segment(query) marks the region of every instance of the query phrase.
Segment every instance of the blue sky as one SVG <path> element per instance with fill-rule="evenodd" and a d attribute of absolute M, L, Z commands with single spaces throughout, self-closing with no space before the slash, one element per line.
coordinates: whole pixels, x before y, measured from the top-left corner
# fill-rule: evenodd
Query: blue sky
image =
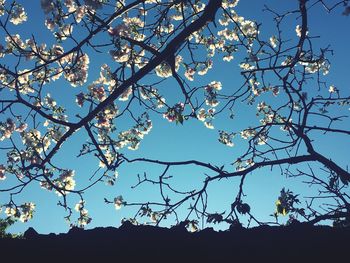
<path fill-rule="evenodd" d="M 230 148 L 218 142 L 218 130 L 236 131 L 257 123 L 258 119 L 254 116 L 254 112 L 243 104 L 234 109 L 235 116 L 232 120 L 228 118 L 228 113 L 224 113 L 215 119 L 215 130 L 206 129 L 202 123 L 196 120 L 190 120 L 181 125 L 167 122 L 161 116 L 151 115 L 153 126 L 151 133 L 142 141 L 139 150 L 133 152 L 124 150 L 128 157 L 144 157 L 172 161 L 195 159 L 220 166 L 224 164 L 228 167 L 244 150 L 244 143 L 238 136 L 234 139 L 235 147 Z M 111 199 L 121 194 L 129 203 L 147 200 L 157 200 L 159 196 L 158 187 L 146 186 L 135 189 L 129 188 L 137 183 L 137 173 L 142 175 L 144 171 L 155 178 L 161 174 L 163 167 L 141 163 L 133 165 L 124 165 L 118 170 L 119 176 L 115 186 L 109 187 L 101 183 L 86 192 L 85 197 L 89 212 L 93 219 L 88 228 L 103 226 L 119 226 L 122 217 L 133 217 L 136 209 L 127 207 L 116 211 L 113 206 L 104 204 L 103 197 Z M 310 34 L 321 37 L 315 40 L 315 46 L 323 47 L 329 44 L 334 51 L 334 55 L 329 58 L 331 62 L 331 72 L 326 78 L 328 84 L 334 84 L 348 96 L 350 87 L 348 83 L 350 50 L 348 46 L 349 40 L 348 27 L 350 18 L 340 15 L 343 10 L 339 8 L 328 14 L 320 7 L 315 7 L 310 11 L 309 22 Z M 251 204 L 252 210 L 260 220 L 273 220 L 269 215 L 274 212 L 276 199 L 282 186 L 307 195 L 311 191 L 297 180 L 288 180 L 277 170 L 259 169 L 248 176 L 245 188 L 246 196 L 244 200 Z M 17 202 L 31 201 L 37 204 L 34 218 L 26 223 L 17 223 L 10 228 L 10 232 L 23 232 L 32 225 L 39 233 L 64 232 L 68 231 L 68 224 L 64 221 L 65 211 L 56 205 L 58 198 L 54 193 L 41 190 L 38 185 L 32 185 L 26 189 L 24 193 L 16 198 Z M 75 169 L 78 188 L 83 186 L 96 168 L 98 162 L 91 157 L 73 158 L 78 154 L 81 143 L 86 140 L 86 133 L 83 132 L 73 136 L 62 148 L 54 160 L 64 167 Z M 240 2 L 236 12 L 247 19 L 262 22 L 261 35 L 267 37 L 276 33 L 270 13 L 262 12 L 264 3 L 280 11 L 297 8 L 297 1 L 286 1 L 268 0 L 264 1 L 253 0 Z M 229 63 L 214 59 L 214 69 L 203 78 L 196 77 L 196 85 L 204 84 L 215 80 L 222 82 L 224 91 L 241 85 L 242 79 L 239 74 L 239 61 L 245 54 L 238 52 L 235 59 Z M 23 1 L 28 15 L 28 22 L 15 29 L 26 39 L 33 33 L 40 42 L 54 43 L 49 31 L 43 25 L 44 17 L 39 1 Z M 211 212 L 222 212 L 228 209 L 237 194 L 239 181 L 235 179 L 215 183 L 209 187 L 210 198 L 208 202 Z M 344 167 L 348 164 L 347 150 L 350 145 L 348 140 L 318 135 L 314 138 L 321 153 L 336 161 Z M 174 176 L 174 185 L 181 187 L 200 186 L 203 181 L 203 169 L 192 166 L 170 169 L 170 174 Z M 61 79 L 50 86 L 50 92 L 57 101 L 66 104 L 69 111 L 73 112 L 78 109 L 73 105 L 74 99 L 73 95 L 77 94 L 87 86 L 74 89 Z M 288 25 L 284 24 L 283 31 L 285 35 L 295 39 L 295 27 L 299 22 L 293 17 Z M 163 85 L 167 85 L 166 97 L 176 98 L 177 87 L 174 81 L 168 81 Z M 91 67 L 98 69 L 105 61 L 104 56 L 90 55 Z M 78 201 L 77 197 L 70 197 L 69 201 L 73 206 Z M 94 80 L 95 75 L 91 69 L 88 82 Z M 187 205 L 178 213 L 184 215 L 187 211 Z M 6 202 L 6 195 L 0 194 L 1 202 Z M 349 120 L 341 124 L 350 128 Z M 169 220 L 164 225 L 172 225 L 173 221 Z M 3 32 L 0 32 L 0 41 L 3 41 Z M 121 126 L 127 126 L 127 119 Z"/>

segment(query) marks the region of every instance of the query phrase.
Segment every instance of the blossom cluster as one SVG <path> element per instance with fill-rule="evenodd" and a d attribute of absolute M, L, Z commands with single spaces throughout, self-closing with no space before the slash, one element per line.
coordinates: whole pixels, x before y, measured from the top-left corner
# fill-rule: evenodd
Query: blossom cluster
<path fill-rule="evenodd" d="M 217 81 L 213 81 L 205 87 L 206 95 L 206 101 L 205 99 L 206 105 L 207 105 L 211 107 L 216 107 L 219 103 L 219 101 L 217 99 L 217 91 L 219 91 L 222 89 L 222 85 L 221 82 Z"/>
<path fill-rule="evenodd" d="M 27 15 L 22 5 L 15 2 L 10 5 L 12 6 L 8 9 L 6 9 L 5 2 L 5 0 L 0 0 L 0 16 L 4 15 L 6 12 L 9 16 L 9 22 L 10 22 L 14 25 L 18 25 L 23 23 L 23 22 L 27 21 Z"/>
<path fill-rule="evenodd" d="M 104 177 L 105 177 L 104 180 L 105 181 L 107 185 L 112 186 L 115 184 L 116 180 L 117 179 L 119 175 L 118 171 L 114 171 L 114 174 L 113 175 L 109 175 L 106 173 Z"/>
<path fill-rule="evenodd" d="M 111 56 L 112 56 L 115 61 L 120 63 L 127 62 L 131 57 L 131 48 L 128 44 L 124 44 L 126 45 L 123 45 L 114 50 L 110 50 L 109 52 Z"/>
<path fill-rule="evenodd" d="M 175 104 L 173 107 L 169 107 L 166 113 L 162 114 L 164 115 L 162 116 L 170 122 L 174 122 L 174 121 L 178 123 L 183 123 L 184 118 L 182 113 L 183 113 L 185 105 L 184 104 L 179 102 L 180 103 Z"/>
<path fill-rule="evenodd" d="M 255 129 L 248 127 L 250 128 L 245 129 L 240 132 L 241 138 L 246 139 L 248 139 L 256 135 L 256 133 L 257 133 Z"/>
<path fill-rule="evenodd" d="M 218 141 L 221 143 L 230 147 L 233 147 L 234 146 L 234 142 L 233 144 L 232 140 L 234 138 L 235 134 L 233 133 L 228 133 L 224 131 L 220 130 L 219 133 L 219 137 Z"/>
<path fill-rule="evenodd" d="M 128 101 L 130 96 L 131 95 L 133 90 L 132 91 L 132 87 L 128 87 L 119 97 L 118 100 L 123 101 Z"/>
<path fill-rule="evenodd" d="M 51 60 L 56 60 L 56 66 L 40 68 L 33 70 L 23 69 L 17 71 L 17 81 L 20 85 L 16 86 L 16 81 L 4 71 L 0 72 L 0 77 L 5 85 L 12 89 L 18 89 L 23 94 L 33 93 L 34 89 L 32 85 L 39 82 L 44 84 L 59 79 L 63 74 L 73 87 L 83 85 L 86 81 L 88 76 L 89 62 L 89 58 L 87 54 L 83 54 L 76 52 L 72 52 L 65 54 L 62 46 L 55 44 L 51 47 L 49 49 L 45 43 L 39 44 L 33 39 L 22 40 L 19 34 L 10 35 L 5 37 L 6 47 L 0 46 L 0 56 L 4 56 L 7 54 L 15 54 L 17 52 L 28 60 L 32 60 L 35 59 L 35 62 L 39 64 L 44 64 Z"/>
<path fill-rule="evenodd" d="M 114 198 L 114 205 L 116 210 L 122 209 L 121 208 L 122 206 L 126 204 L 122 196 L 121 195 Z"/>
<path fill-rule="evenodd" d="M 117 62 L 122 63 L 126 63 L 128 67 L 135 65 L 139 68 L 144 67 L 146 63 L 145 56 L 145 49 L 138 51 L 134 48 L 132 48 L 127 39 L 131 39 L 133 40 L 143 42 L 146 36 L 142 32 L 145 25 L 143 20 L 138 17 L 125 17 L 122 22 L 114 27 L 110 27 L 108 31 L 109 34 L 112 38 L 115 48 L 110 50 L 109 53 L 113 58 Z"/>
<path fill-rule="evenodd" d="M 9 21 L 15 25 L 18 25 L 26 21 L 27 21 L 27 15 L 24 9 L 21 5 L 16 3 L 12 7 L 10 15 L 10 19 Z"/>
<path fill-rule="evenodd" d="M 165 218 L 166 216 L 166 214 L 161 212 L 153 211 L 150 206 L 146 205 L 145 205 L 140 208 L 138 215 L 142 217 L 144 216 L 148 217 L 151 221 L 153 223 L 158 223 L 160 218 L 163 217 Z"/>
<path fill-rule="evenodd" d="M 313 73 L 322 72 L 323 75 L 327 75 L 328 74 L 330 69 L 330 65 L 327 60 L 323 59 L 318 59 L 317 61 L 309 62 L 300 62 L 298 63 L 304 66 L 307 73 Z"/>
<path fill-rule="evenodd" d="M 84 102 L 89 98 L 92 100 L 96 100 L 97 102 L 101 102 L 107 98 L 109 91 L 109 93 L 113 91 L 117 86 L 117 82 L 110 69 L 108 65 L 105 64 L 101 66 L 101 68 L 100 75 L 98 79 L 93 82 L 89 85 L 88 86 L 88 91 L 90 91 L 86 94 L 82 92 L 76 95 L 76 102 L 79 107 L 83 107 L 84 106 Z M 109 110 L 111 110 L 110 106 L 109 105 Z M 124 98 L 126 97 L 124 93 Z M 117 115 L 117 110 L 116 113 Z"/>
<path fill-rule="evenodd" d="M 5 212 L 6 216 L 16 218 L 14 219 L 18 219 L 22 222 L 26 222 L 30 219 L 32 219 L 34 212 L 35 208 L 35 204 L 31 202 L 27 202 L 19 206 L 15 206 L 11 204 L 5 206 Z"/>
<path fill-rule="evenodd" d="M 28 126 L 26 123 L 20 123 L 20 124 L 17 128 L 17 126 L 14 120 L 10 118 L 6 118 L 8 119 L 4 122 L 0 122 L 0 141 L 2 141 L 11 137 L 12 134 L 16 131 L 21 133 L 22 132 L 26 130 Z"/>
<path fill-rule="evenodd" d="M 153 87 L 148 88 L 144 87 L 142 87 L 141 86 L 140 91 L 141 98 L 148 102 L 151 102 L 154 109 L 155 108 L 161 108 L 165 106 L 165 98 L 160 95 L 158 90 L 157 89 Z"/>
<path fill-rule="evenodd" d="M 124 147 L 128 145 L 128 149 L 133 150 L 137 150 L 139 146 L 141 141 L 144 137 L 146 135 L 151 131 L 152 127 L 152 122 L 149 118 L 148 114 L 143 114 L 138 120 L 137 124 L 129 130 L 119 133 L 118 137 L 119 141 L 117 142 L 116 147 L 119 149 Z"/>
<path fill-rule="evenodd" d="M 102 128 L 106 131 L 110 131 L 110 128 L 111 130 L 113 124 L 113 120 L 118 113 L 119 112 L 117 107 L 116 106 L 116 105 L 111 103 L 107 106 L 100 112 L 97 115 L 95 119 L 97 120 L 96 126 L 100 128 Z"/>
<path fill-rule="evenodd" d="M 269 104 L 268 106 L 265 102 L 261 102 L 257 104 L 258 116 L 260 112 L 263 116 L 263 118 L 259 122 L 263 125 L 272 124 L 270 123 L 279 124 L 284 124 L 282 125 L 281 126 L 281 130 L 284 131 L 289 131 L 292 120 L 290 117 L 288 121 L 286 117 L 285 117 L 280 114 L 276 111 L 275 112 Z M 300 106 L 298 101 L 294 101 L 293 104 L 293 110 L 300 111 Z"/>
<path fill-rule="evenodd" d="M 104 159 L 102 160 L 100 160 L 99 167 L 104 168 L 107 166 L 108 167 L 114 162 L 117 156 L 106 147 L 104 146 L 100 146 L 100 148 L 105 150 L 103 154 L 104 155 Z M 107 180 L 107 184 L 112 185 L 114 184 L 116 177 L 108 176 L 107 174 L 104 176 Z M 117 174 L 116 175 L 117 177 Z"/>
<path fill-rule="evenodd" d="M 155 71 L 157 75 L 158 76 L 163 78 L 167 78 L 171 76 L 172 76 L 172 65 L 171 65 L 167 62 L 164 61 L 156 67 Z M 174 69 L 176 73 L 179 70 L 180 64 L 181 63 L 183 59 L 182 56 L 178 56 L 175 58 L 175 62 Z"/>
<path fill-rule="evenodd" d="M 172 76 L 172 72 L 171 65 L 170 66 L 168 62 L 162 62 L 161 64 L 156 67 L 155 71 L 157 75 L 158 76 L 163 78 L 167 78 L 171 76 Z"/>
<path fill-rule="evenodd" d="M 197 115 L 197 119 L 203 122 L 205 126 L 209 129 L 214 129 L 214 127 L 212 121 L 214 118 L 215 109 L 213 108 L 209 108 L 207 111 L 203 108 L 202 108 L 198 111 Z"/>
<path fill-rule="evenodd" d="M 21 134 L 22 140 L 23 145 L 25 145 L 27 149 L 27 152 L 30 153 L 34 154 L 33 151 L 39 154 L 48 149 L 51 143 L 50 137 L 46 136 L 42 136 L 41 132 L 39 130 L 35 129 L 30 129 L 32 130 L 22 132 Z"/>
<path fill-rule="evenodd" d="M 79 211 L 78 225 L 81 227 L 83 227 L 88 224 L 92 221 L 92 218 L 89 216 L 88 211 L 85 207 L 85 202 L 84 200 L 80 200 L 75 206 L 75 209 L 78 213 Z"/>
<path fill-rule="evenodd" d="M 248 20 L 243 20 L 239 22 L 241 23 L 240 28 L 243 34 L 247 37 L 252 39 L 256 39 L 255 38 L 259 32 L 258 33 L 257 27 L 255 22 Z"/>
<path fill-rule="evenodd" d="M 253 158 L 249 158 L 245 160 L 244 160 L 240 158 L 239 158 L 233 163 L 236 167 L 237 172 L 238 171 L 242 171 L 254 165 L 255 163 Z"/>
<path fill-rule="evenodd" d="M 69 192 L 74 190 L 76 183 L 74 179 L 75 171 L 73 170 L 63 170 L 61 174 L 56 179 L 52 180 L 52 184 L 46 180 L 40 182 L 41 187 L 48 190 L 53 190 L 51 189 L 55 188 L 55 191 L 59 196 L 68 194 Z"/>
<path fill-rule="evenodd" d="M 263 145 L 267 143 L 268 138 L 267 134 L 263 132 L 259 132 L 259 134 L 255 129 L 248 127 L 250 128 L 245 129 L 240 132 L 241 138 L 246 139 L 248 139 L 252 137 L 254 138 L 254 142 L 259 145 Z"/>
<path fill-rule="evenodd" d="M 80 55 L 76 54 L 73 54 L 71 60 L 70 60 L 73 65 L 68 71 L 69 72 L 65 73 L 65 77 L 70 83 L 73 87 L 76 87 L 82 85 L 87 81 L 89 64 L 90 60 L 87 54 Z"/>
<path fill-rule="evenodd" d="M 70 23 L 66 20 L 72 16 L 74 23 L 78 24 L 82 21 L 87 14 L 94 14 L 96 9 L 101 9 L 104 2 L 104 0 L 84 0 L 84 4 L 77 5 L 75 1 L 71 0 L 64 0 L 62 5 L 57 6 L 52 0 L 41 0 L 41 7 L 44 13 L 48 16 L 45 21 L 46 27 L 53 32 L 58 41 L 62 41 L 66 39 L 70 36 L 73 30 L 73 23 Z M 55 33 L 55 27 L 58 27 L 58 29 Z"/>

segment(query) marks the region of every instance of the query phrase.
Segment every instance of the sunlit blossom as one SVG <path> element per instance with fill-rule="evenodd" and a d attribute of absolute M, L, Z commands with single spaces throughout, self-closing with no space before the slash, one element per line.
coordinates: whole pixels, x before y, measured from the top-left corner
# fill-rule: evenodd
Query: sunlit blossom
<path fill-rule="evenodd" d="M 114 203 L 115 209 L 120 210 L 124 203 L 123 198 L 122 196 L 118 196 L 114 198 Z"/>
<path fill-rule="evenodd" d="M 26 21 L 27 21 L 27 15 L 24 9 L 21 5 L 17 4 L 15 4 L 12 8 L 10 15 L 10 19 L 9 21 L 15 25 L 21 24 L 22 23 Z"/>
<path fill-rule="evenodd" d="M 334 85 L 330 85 L 329 90 L 330 93 L 336 93 L 338 91 L 336 87 Z"/>
<path fill-rule="evenodd" d="M 250 37 L 255 38 L 256 36 L 259 32 L 257 30 L 256 23 L 252 21 L 248 20 L 245 20 L 241 22 L 240 28 L 242 32 L 246 37 Z"/>
<path fill-rule="evenodd" d="M 214 129 L 214 126 L 211 121 L 205 121 L 204 124 L 208 129 Z"/>
<path fill-rule="evenodd" d="M 6 178 L 5 173 L 6 170 L 4 165 L 0 165 L 0 181 L 3 180 L 7 179 Z"/>
<path fill-rule="evenodd" d="M 269 41 L 272 47 L 275 48 L 277 47 L 278 41 L 276 36 L 273 36 L 269 38 Z"/>
<path fill-rule="evenodd" d="M 176 103 L 173 107 L 169 108 L 168 108 L 167 112 L 163 114 L 163 118 L 167 119 L 169 122 L 173 122 L 175 121 L 183 123 L 183 117 L 182 113 L 184 110 L 185 105 L 183 103 L 179 102 L 180 103 Z"/>
<path fill-rule="evenodd" d="M 157 76 L 165 78 L 167 78 L 171 76 L 172 76 L 172 70 L 170 65 L 166 62 L 162 62 L 161 64 L 156 67 L 155 71 L 157 75 Z"/>
<path fill-rule="evenodd" d="M 1 16 L 5 14 L 5 0 L 0 0 L 0 16 Z"/>
<path fill-rule="evenodd" d="M 193 81 L 194 79 L 194 75 L 196 71 L 195 70 L 191 68 L 187 68 L 185 72 L 185 76 L 188 80 Z"/>
<path fill-rule="evenodd" d="M 221 143 L 230 147 L 233 147 L 234 145 L 233 141 L 232 143 L 232 138 L 233 140 L 234 134 L 232 133 L 228 133 L 224 131 L 219 131 L 219 137 L 218 141 Z"/>

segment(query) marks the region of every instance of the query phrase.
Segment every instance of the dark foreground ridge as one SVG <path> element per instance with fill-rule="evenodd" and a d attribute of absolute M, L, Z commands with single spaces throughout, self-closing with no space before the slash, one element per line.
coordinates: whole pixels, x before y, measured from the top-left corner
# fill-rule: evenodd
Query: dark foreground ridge
<path fill-rule="evenodd" d="M 125 223 L 119 229 L 111 227 L 88 230 L 73 228 L 66 234 L 56 234 L 41 235 L 31 228 L 26 231 L 23 239 L 0 239 L 0 262 L 126 262 L 214 262 L 337 262 L 350 262 L 350 228 L 334 228 L 322 226 L 315 227 L 300 225 L 284 227 L 262 227 L 247 229 L 237 227 L 227 231 L 216 232 L 209 228 L 196 233 L 190 233 L 184 228 L 174 228 L 170 229 L 150 226 L 134 226 L 130 223 Z"/>

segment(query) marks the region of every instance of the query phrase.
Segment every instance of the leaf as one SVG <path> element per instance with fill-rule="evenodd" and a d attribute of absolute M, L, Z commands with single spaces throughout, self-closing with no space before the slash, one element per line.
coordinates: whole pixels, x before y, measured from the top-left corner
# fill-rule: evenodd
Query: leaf
<path fill-rule="evenodd" d="M 183 115 L 179 114 L 177 116 L 177 122 L 178 122 L 183 125 L 183 121 L 184 121 Z"/>
<path fill-rule="evenodd" d="M 213 224 L 219 223 L 223 221 L 223 214 L 225 213 L 218 214 L 220 213 L 215 213 L 213 214 L 209 214 L 207 218 L 207 222 L 210 223 L 215 223 Z"/>
<path fill-rule="evenodd" d="M 250 206 L 246 203 L 241 203 L 237 205 L 237 211 L 241 214 L 245 214 L 250 212 Z"/>

